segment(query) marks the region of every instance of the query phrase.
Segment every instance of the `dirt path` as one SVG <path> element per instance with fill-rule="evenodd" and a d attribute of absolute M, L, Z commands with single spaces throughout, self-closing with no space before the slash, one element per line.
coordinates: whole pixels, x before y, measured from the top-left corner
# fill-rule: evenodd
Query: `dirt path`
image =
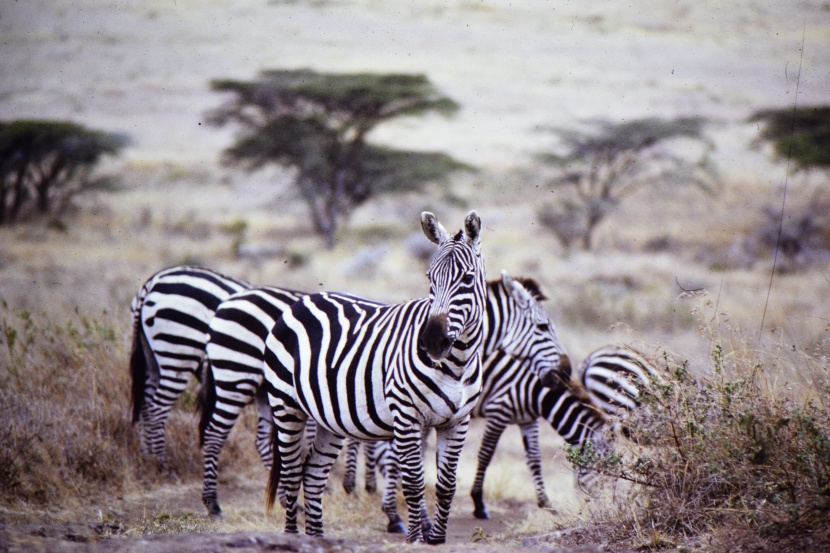
<path fill-rule="evenodd" d="M 385 520 L 374 497 L 353 500 L 339 492 L 327 494 L 325 501 L 335 510 L 334 502 L 343 502 L 346 508 L 361 511 L 372 508 L 376 514 L 361 513 L 362 521 L 353 525 L 332 519 L 325 539 L 286 535 L 281 531 L 282 511 L 269 518 L 261 514 L 261 490 L 257 481 L 245 480 L 222 488 L 228 521 L 213 525 L 204 520 L 199 502 L 199 487 L 196 483 L 162 486 L 150 492 L 138 492 L 80 507 L 71 512 L 46 514 L 33 518 L 30 513 L 16 521 L 14 516 L 0 516 L 6 523 L 0 523 L 0 553 L 39 551 L 146 553 L 177 551 L 184 553 L 286 551 L 317 553 L 394 551 L 406 546 L 405 536 L 385 533 Z M 550 533 L 533 535 L 520 531 L 530 517 L 541 516 L 536 508 L 524 501 L 502 500 L 490 502 L 491 520 L 478 520 L 472 516 L 468 497 L 459 497 L 455 503 L 448 530 L 447 543 L 436 550 L 443 551 L 481 551 L 499 553 L 518 547 L 529 553 L 540 551 L 588 552 L 601 550 L 592 544 L 578 549 L 553 549 Z M 428 546 L 413 546 L 417 551 Z M 139 536 L 135 532 L 151 532 Z M 158 531 L 177 532 L 153 534 Z"/>

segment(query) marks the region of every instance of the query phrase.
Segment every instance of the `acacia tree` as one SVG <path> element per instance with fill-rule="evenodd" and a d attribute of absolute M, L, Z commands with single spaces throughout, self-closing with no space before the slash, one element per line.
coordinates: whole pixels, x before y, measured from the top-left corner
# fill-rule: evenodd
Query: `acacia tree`
<path fill-rule="evenodd" d="M 717 180 L 717 173 L 709 156 L 715 146 L 703 136 L 704 119 L 694 117 L 669 120 L 650 118 L 621 123 L 597 122 L 592 130 L 587 132 L 567 129 L 552 129 L 560 138 L 563 153 L 543 153 L 536 158 L 554 171 L 546 183 L 558 197 L 558 203 L 545 205 L 538 212 L 540 222 L 555 234 L 564 248 L 569 249 L 575 244 L 588 251 L 592 246 L 592 237 L 598 225 L 626 198 L 643 188 L 659 184 L 663 185 L 691 183 L 707 188 Z M 689 139 L 696 142 L 701 154 L 692 160 L 668 147 L 667 142 L 676 139 Z"/>
<path fill-rule="evenodd" d="M 754 144 L 765 142 L 771 143 L 774 157 L 781 161 L 790 161 L 794 171 L 803 173 L 818 172 L 830 177 L 830 106 L 810 106 L 798 108 L 766 109 L 757 111 L 749 118 L 749 122 L 762 124 L 759 137 Z M 759 228 L 758 235 L 762 243 L 771 248 L 779 247 L 785 258 L 793 263 L 789 268 L 795 268 L 800 261 L 809 261 L 815 252 L 830 250 L 830 189 L 825 182 L 819 182 L 812 191 L 802 190 L 802 195 L 808 194 L 784 220 L 779 209 L 768 208 L 764 210 L 764 224 Z"/>
<path fill-rule="evenodd" d="M 79 124 L 63 121 L 29 120 L 17 120 L 9 122 L 0 122 L 0 224 L 14 222 L 25 208 L 31 204 L 40 213 L 61 212 L 75 195 L 94 186 L 98 182 L 90 180 L 90 173 L 103 155 L 116 155 L 126 142 L 122 136 L 86 128 Z"/>
<path fill-rule="evenodd" d="M 417 189 L 426 182 L 443 178 L 452 171 L 471 168 L 444 154 L 396 150 L 367 142 L 367 136 L 377 125 L 395 118 L 421 115 L 431 112 L 448 115 L 458 110 L 458 104 L 438 92 L 424 75 L 359 73 L 351 74 L 318 73 L 310 70 L 274 70 L 264 72 L 253 81 L 219 80 L 212 82 L 213 90 L 229 93 L 230 97 L 223 105 L 209 114 L 209 122 L 218 125 L 233 123 L 241 126 L 241 133 L 234 144 L 224 152 L 224 162 L 251 171 L 272 163 L 297 169 L 295 185 L 309 208 L 315 232 L 324 238 L 328 247 L 334 247 L 337 225 L 357 206 L 377 194 Z"/>
<path fill-rule="evenodd" d="M 775 156 L 779 159 L 792 161 L 796 170 L 807 171 L 813 169 L 826 171 L 830 170 L 830 106 L 813 106 L 809 107 L 759 110 L 750 117 L 749 122 L 765 123 L 760 133 L 760 139 L 772 143 Z"/>

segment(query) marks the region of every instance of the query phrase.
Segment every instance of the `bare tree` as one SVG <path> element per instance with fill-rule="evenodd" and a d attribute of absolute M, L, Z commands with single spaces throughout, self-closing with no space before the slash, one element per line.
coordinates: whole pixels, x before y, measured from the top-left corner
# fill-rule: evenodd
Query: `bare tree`
<path fill-rule="evenodd" d="M 709 156 L 715 146 L 702 135 L 704 120 L 700 118 L 683 118 L 671 120 L 649 118 L 622 123 L 596 122 L 592 132 L 561 129 L 553 129 L 561 141 L 563 153 L 547 153 L 537 156 L 539 160 L 554 171 L 547 183 L 558 197 L 557 203 L 545 205 L 538 211 L 539 221 L 555 234 L 564 248 L 569 249 L 575 245 L 587 250 L 592 248 L 592 237 L 599 224 L 627 198 L 645 187 L 692 183 L 707 189 L 717 180 L 717 172 Z M 695 141 L 702 153 L 693 160 L 667 146 L 670 141 L 683 139 Z"/>

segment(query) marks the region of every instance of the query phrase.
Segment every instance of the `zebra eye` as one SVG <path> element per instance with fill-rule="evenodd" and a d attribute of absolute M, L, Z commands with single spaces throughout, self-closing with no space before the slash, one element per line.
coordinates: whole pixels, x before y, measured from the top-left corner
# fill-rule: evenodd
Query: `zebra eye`
<path fill-rule="evenodd" d="M 538 330 L 542 332 L 547 332 L 551 329 L 550 328 L 549 324 L 545 323 L 540 323 L 542 324 L 537 325 Z"/>
<path fill-rule="evenodd" d="M 465 285 L 469 285 L 473 283 L 474 279 L 474 275 L 472 274 L 465 274 L 462 278 L 462 283 Z"/>

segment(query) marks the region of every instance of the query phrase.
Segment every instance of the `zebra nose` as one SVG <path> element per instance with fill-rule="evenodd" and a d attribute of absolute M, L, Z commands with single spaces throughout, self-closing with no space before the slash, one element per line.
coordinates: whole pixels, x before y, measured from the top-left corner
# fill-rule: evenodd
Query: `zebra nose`
<path fill-rule="evenodd" d="M 447 319 L 445 315 L 438 315 L 440 316 L 430 318 L 418 336 L 418 343 L 419 347 L 426 351 L 429 357 L 436 361 L 445 358 L 450 352 L 454 339 L 447 331 Z"/>

